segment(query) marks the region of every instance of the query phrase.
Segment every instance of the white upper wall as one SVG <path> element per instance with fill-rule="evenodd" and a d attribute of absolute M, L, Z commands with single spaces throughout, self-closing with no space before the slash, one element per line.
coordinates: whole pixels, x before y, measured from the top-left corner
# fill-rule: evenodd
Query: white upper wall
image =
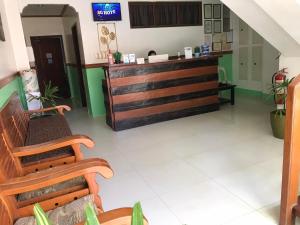
<path fill-rule="evenodd" d="M 60 35 L 64 36 L 65 35 L 62 18 L 60 17 L 24 17 L 23 19 L 22 17 L 22 22 L 25 38 L 26 44 L 27 46 L 31 46 L 31 42 L 30 37 L 33 36 L 55 35 Z"/>
<path fill-rule="evenodd" d="M 74 49 L 73 45 L 71 28 L 76 22 L 76 17 L 23 17 L 22 20 L 23 28 L 26 42 L 26 46 L 31 46 L 31 42 L 30 37 L 35 36 L 61 35 L 63 39 L 63 43 L 66 63 L 74 63 L 75 61 L 74 57 L 75 57 Z"/>
<path fill-rule="evenodd" d="M 153 49 L 160 53 L 167 53 L 170 55 L 177 55 L 177 51 L 181 51 L 183 54 L 183 48 L 187 46 L 194 47 L 203 43 L 204 34 L 203 33 L 203 26 L 178 27 L 162 28 L 130 29 L 128 6 L 128 0 L 120 0 L 122 11 L 122 21 L 116 21 L 116 27 L 119 50 L 123 53 L 136 53 L 137 57 L 145 57 L 149 50 Z M 96 58 L 96 56 L 99 51 L 99 47 L 97 25 L 93 20 L 91 5 L 92 2 L 107 2 L 109 1 L 81 0 L 19 0 L 20 13 L 27 4 L 68 4 L 73 7 L 74 7 L 78 14 L 81 26 L 81 33 L 83 45 L 85 63 L 87 64 L 98 63 L 102 61 Z M 214 2 L 219 3 L 218 0 L 208 1 L 206 2 Z"/>
<path fill-rule="evenodd" d="M 0 42 L 0 78 L 10 75 L 20 70 L 26 69 L 30 68 L 24 39 L 21 21 L 18 17 L 20 16 L 18 10 L 18 5 L 17 1 L 7 0 L 0 0 L 0 12 L 6 40 L 5 42 Z"/>
<path fill-rule="evenodd" d="M 16 70 L 16 65 L 14 55 L 12 51 L 11 52 L 12 47 L 12 43 L 10 38 L 10 34 L 8 30 L 8 25 L 5 11 L 4 2 L 0 0 L 0 13 L 2 21 L 4 32 L 4 36 L 5 34 L 6 41 L 0 41 L 0 58 L 1 56 L 0 65 L 0 79 L 6 76 L 13 74 Z"/>

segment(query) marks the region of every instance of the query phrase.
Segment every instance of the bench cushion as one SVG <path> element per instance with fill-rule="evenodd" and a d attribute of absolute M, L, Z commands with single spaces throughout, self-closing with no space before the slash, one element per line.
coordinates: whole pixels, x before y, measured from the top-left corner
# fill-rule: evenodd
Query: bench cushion
<path fill-rule="evenodd" d="M 67 122 L 64 116 L 59 114 L 55 115 L 36 118 L 29 121 L 26 139 L 25 142 L 25 146 L 37 144 L 54 140 L 60 138 L 72 135 L 71 131 Z M 23 165 L 24 164 L 29 164 L 38 162 L 42 160 L 47 159 L 52 160 L 50 159 L 54 157 L 65 156 L 73 156 L 74 153 L 71 147 L 66 147 L 49 152 L 28 156 L 22 157 L 21 161 Z"/>
<path fill-rule="evenodd" d="M 59 191 L 69 188 L 74 187 L 80 185 L 84 185 L 82 186 L 87 187 L 87 184 L 84 178 L 85 177 L 77 177 L 70 180 L 59 183 L 48 187 L 46 187 L 33 191 L 22 193 L 17 196 L 17 201 L 22 201 L 29 200 L 33 198 L 39 197 L 43 195 L 48 194 Z"/>
<path fill-rule="evenodd" d="M 72 135 L 71 131 L 67 122 L 64 116 L 59 114 L 55 115 L 49 116 L 47 116 L 36 119 L 33 119 L 29 121 L 26 139 L 25 142 L 25 146 L 26 146 L 43 143 L 44 142 L 51 141 L 60 138 Z"/>
<path fill-rule="evenodd" d="M 88 195 L 72 202 L 66 205 L 47 212 L 48 217 L 52 223 L 52 225 L 74 225 L 79 223 L 85 221 L 85 214 L 84 210 L 86 205 L 90 203 L 94 205 L 96 213 L 97 213 L 96 207 L 94 203 L 93 196 L 94 195 Z M 36 219 L 32 216 L 30 217 L 26 217 L 18 219 L 14 224 L 15 225 L 36 225 L 35 220 Z"/>

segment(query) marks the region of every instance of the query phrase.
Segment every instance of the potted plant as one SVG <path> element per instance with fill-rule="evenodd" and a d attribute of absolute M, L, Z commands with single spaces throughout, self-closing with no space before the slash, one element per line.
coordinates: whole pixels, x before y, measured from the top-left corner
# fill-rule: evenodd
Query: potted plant
<path fill-rule="evenodd" d="M 114 56 L 115 62 L 116 64 L 120 64 L 121 62 L 122 52 L 121 54 L 118 50 L 117 52 L 113 53 L 113 58 Z"/>
<path fill-rule="evenodd" d="M 200 55 L 200 47 L 198 46 L 197 45 L 194 49 L 194 51 L 195 57 L 199 57 Z"/>
<path fill-rule="evenodd" d="M 30 95 L 30 99 L 29 97 L 28 101 L 36 100 L 39 100 L 42 104 L 42 106 L 46 108 L 47 107 L 51 107 L 56 106 L 56 100 L 60 98 L 57 95 L 57 94 L 59 90 L 57 86 L 52 86 L 52 84 L 50 80 L 48 84 L 46 84 L 44 83 L 45 88 L 43 94 L 42 92 L 40 96 Z"/>
<path fill-rule="evenodd" d="M 274 111 L 270 112 L 270 119 L 272 130 L 274 137 L 281 139 L 285 138 L 284 137 L 285 120 L 286 110 L 286 106 L 287 90 L 288 86 L 292 81 L 294 78 L 288 79 L 290 78 L 286 78 L 286 74 L 285 69 L 283 69 L 273 74 L 273 79 L 276 75 L 280 75 L 285 77 L 284 78 L 281 82 L 275 83 L 277 82 L 273 82 L 271 90 L 271 94 L 274 96 L 274 100 L 277 108 Z"/>

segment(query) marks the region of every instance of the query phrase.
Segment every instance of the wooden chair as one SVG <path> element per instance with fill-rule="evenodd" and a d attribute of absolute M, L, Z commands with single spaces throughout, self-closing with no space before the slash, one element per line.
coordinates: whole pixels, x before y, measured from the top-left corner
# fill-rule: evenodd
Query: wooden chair
<path fill-rule="evenodd" d="M 300 203 L 298 194 L 299 186 L 300 160 L 300 76 L 297 76 L 288 87 L 288 94 L 286 103 L 287 105 L 285 128 L 284 148 L 283 163 L 282 185 L 281 196 L 280 223 L 280 225 L 290 225 L 295 224 L 295 217 L 300 215 Z"/>
<path fill-rule="evenodd" d="M 83 156 L 80 149 L 80 144 L 82 144 L 89 148 L 94 147 L 94 142 L 89 137 L 82 135 L 72 135 L 71 131 L 67 122 L 63 115 L 63 109 L 70 110 L 69 106 L 59 106 L 46 109 L 31 111 L 24 111 L 22 107 L 19 99 L 16 93 L 14 93 L 2 108 L 0 114 L 0 122 L 3 128 L 3 136 L 10 151 L 18 159 L 16 159 L 18 166 L 22 168 L 23 173 L 25 174 L 59 165 L 66 164 L 81 160 Z M 58 114 L 51 116 L 43 117 L 35 119 L 30 119 L 30 114 L 39 111 L 48 111 L 50 110 L 57 110 Z"/>
<path fill-rule="evenodd" d="M 26 206 L 19 205 L 14 196 L 24 192 L 33 191 L 37 189 L 44 188 L 50 185 L 55 185 L 61 182 L 63 182 L 75 177 L 85 176 L 89 174 L 93 174 L 98 173 L 105 177 L 109 177 L 112 176 L 112 172 L 108 165 L 104 160 L 96 159 L 84 160 L 71 164 L 51 169 L 51 171 L 47 170 L 41 171 L 41 172 L 17 178 L 13 178 L 2 184 L 0 184 L 0 225 L 13 225 L 17 219 L 25 217 L 32 216 L 33 212 L 33 203 Z M 130 224 L 132 208 L 122 208 L 99 214 L 101 224 L 112 225 L 121 225 Z M 42 200 L 38 201 L 44 210 L 48 211 L 67 204 L 70 203 L 78 198 L 78 196 L 71 193 L 59 198 L 50 198 L 46 200 Z M 82 197 L 90 193 L 86 192 Z M 97 193 L 91 193 L 96 197 Z M 78 224 L 79 225 L 85 224 L 83 222 Z M 145 219 L 145 225 L 148 223 Z"/>
<path fill-rule="evenodd" d="M 34 192 L 27 192 L 16 196 L 16 200 L 19 206 L 26 206 L 32 204 L 32 202 L 43 201 L 50 198 L 54 198 L 58 199 L 62 196 L 67 196 L 69 195 L 77 198 L 82 196 L 88 193 L 92 193 L 97 194 L 99 190 L 98 186 L 95 179 L 95 174 L 86 174 L 85 176 L 77 178 L 71 179 L 65 182 L 58 185 L 43 189 L 39 189 L 38 191 Z M 34 174 L 38 174 L 42 172 L 41 171 L 28 174 L 20 162 L 19 157 L 26 155 L 30 155 L 39 153 L 46 149 L 56 148 L 64 145 L 60 143 L 46 145 L 47 147 L 44 145 L 38 146 L 32 149 L 29 147 L 15 148 L 13 152 L 11 150 L 6 142 L 5 138 L 0 134 L 0 183 L 4 183 L 11 179 L 15 179 L 27 175 L 28 176 L 34 176 Z M 107 171 L 111 172 L 102 175 L 106 178 L 112 178 L 113 173 L 108 163 L 102 159 L 98 159 L 107 166 Z M 97 195 L 95 195 L 95 201 L 98 207 L 102 210 L 102 205 L 100 197 Z M 63 170 L 62 165 L 49 169 L 45 171 L 52 171 L 52 169 L 59 169 Z M 67 141 L 62 143 L 68 143 Z M 0 129 L 1 131 L 1 124 Z"/>

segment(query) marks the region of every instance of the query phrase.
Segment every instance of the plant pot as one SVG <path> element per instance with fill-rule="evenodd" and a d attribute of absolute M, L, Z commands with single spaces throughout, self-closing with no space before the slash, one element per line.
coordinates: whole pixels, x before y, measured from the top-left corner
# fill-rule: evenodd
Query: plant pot
<path fill-rule="evenodd" d="M 272 127 L 273 136 L 280 139 L 284 139 L 285 120 L 285 115 L 282 115 L 276 114 L 276 111 L 272 111 L 270 114 L 271 127 Z"/>
<path fill-rule="evenodd" d="M 200 53 L 199 52 L 195 52 L 195 56 L 196 58 L 200 57 Z"/>

